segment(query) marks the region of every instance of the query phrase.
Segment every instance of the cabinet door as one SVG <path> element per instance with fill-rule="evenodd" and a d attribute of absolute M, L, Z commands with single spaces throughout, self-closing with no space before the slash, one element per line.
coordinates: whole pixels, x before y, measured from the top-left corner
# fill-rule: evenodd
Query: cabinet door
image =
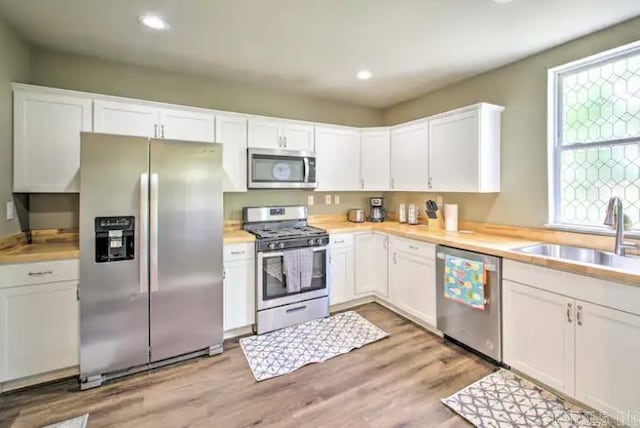
<path fill-rule="evenodd" d="M 361 132 L 360 148 L 361 182 L 362 188 L 366 190 L 390 190 L 390 150 L 391 138 L 389 129 L 381 130 L 367 130 Z"/>
<path fill-rule="evenodd" d="M 575 373 L 576 397 L 580 401 L 613 417 L 620 417 L 620 421 L 625 424 L 633 425 L 632 421 L 623 419 L 624 413 L 640 410 L 640 395 L 639 391 L 640 379 L 640 316 L 588 303 L 577 301 Z M 636 425 L 640 422 L 636 419 Z"/>
<path fill-rule="evenodd" d="M 437 191 L 468 192 L 478 191 L 479 183 L 479 141 L 480 137 L 479 114 L 478 110 L 435 119 L 429 121 L 429 168 L 432 190 Z"/>
<path fill-rule="evenodd" d="M 14 95 L 14 167 L 13 192 L 79 192 L 80 140 L 80 133 L 84 131 L 90 132 L 92 128 L 92 121 L 91 117 L 92 101 L 88 99 L 63 95 L 16 91 Z"/>
<path fill-rule="evenodd" d="M 359 165 L 360 161 L 359 131 L 352 129 L 325 127 L 316 127 L 317 186 L 318 191 L 349 191 L 361 189 Z"/>
<path fill-rule="evenodd" d="M 160 124 L 159 137 L 168 139 L 179 140 L 205 142 L 213 142 L 215 135 L 215 119 L 213 113 L 208 113 L 177 109 L 160 109 Z"/>
<path fill-rule="evenodd" d="M 156 107 L 139 104 L 130 104 L 126 103 L 101 100 L 94 100 L 94 128 L 95 132 L 102 133 L 135 136 L 146 137 L 160 137 L 158 126 L 159 124 L 159 111 Z"/>
<path fill-rule="evenodd" d="M 223 144 L 223 164 L 224 172 L 223 191 L 228 192 L 247 191 L 247 119 L 241 116 L 231 115 L 216 115 L 216 136 L 215 141 Z"/>
<path fill-rule="evenodd" d="M 333 305 L 345 302 L 354 299 L 354 246 L 344 246 L 343 247 L 331 248 L 330 251 L 330 304 Z"/>
<path fill-rule="evenodd" d="M 355 295 L 364 295 L 374 293 L 382 297 L 387 297 L 388 293 L 387 289 L 388 279 L 387 250 L 387 236 L 375 233 L 364 233 L 355 236 Z"/>
<path fill-rule="evenodd" d="M 273 119 L 258 119 L 252 118 L 248 120 L 248 147 L 253 148 L 259 148 L 282 149 L 284 148 L 283 142 L 281 138 L 281 126 L 280 121 Z"/>
<path fill-rule="evenodd" d="M 314 125 L 291 122 L 284 122 L 282 128 L 281 134 L 284 138 L 284 145 L 287 150 L 291 150 L 314 151 Z"/>
<path fill-rule="evenodd" d="M 255 320 L 255 263 L 253 259 L 240 260 L 225 262 L 224 271 L 224 330 L 227 331 L 254 324 Z"/>
<path fill-rule="evenodd" d="M 421 320 L 435 326 L 436 317 L 435 294 L 435 264 L 433 260 L 396 250 L 392 250 L 390 263 L 389 282 L 389 297 L 392 304 Z"/>
<path fill-rule="evenodd" d="M 426 122 L 420 122 L 420 123 L 396 127 L 391 130 L 391 183 L 392 189 L 399 190 L 424 190 L 428 189 L 428 149 L 427 126 Z"/>
<path fill-rule="evenodd" d="M 0 341 L 2 352 L 0 356 L 0 382 L 36 375 L 77 365 L 79 352 L 78 343 L 79 336 L 77 290 L 77 281 L 63 282 L 9 288 L 0 290 Z"/>
<path fill-rule="evenodd" d="M 505 362 L 514 368 L 568 395 L 572 395 L 574 391 L 574 358 L 575 354 L 574 337 L 574 318 L 575 300 L 566 297 L 509 281 L 503 279 L 503 353 Z"/>

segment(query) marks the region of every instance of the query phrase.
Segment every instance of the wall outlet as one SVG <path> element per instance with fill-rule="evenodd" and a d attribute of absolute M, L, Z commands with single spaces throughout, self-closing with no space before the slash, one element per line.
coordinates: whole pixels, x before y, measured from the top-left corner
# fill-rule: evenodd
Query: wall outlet
<path fill-rule="evenodd" d="M 340 195 L 334 195 L 334 204 L 340 204 Z"/>
<path fill-rule="evenodd" d="M 437 196 L 436 199 L 436 203 L 440 209 L 444 210 L 443 203 L 443 197 L 441 196 Z"/>
<path fill-rule="evenodd" d="M 329 195 L 325 195 L 325 204 L 327 205 L 331 205 L 332 203 L 332 198 L 330 194 Z"/>
<path fill-rule="evenodd" d="M 307 200 L 307 205 L 309 206 L 313 206 L 314 204 L 314 196 L 312 195 L 308 195 Z"/>
<path fill-rule="evenodd" d="M 12 220 L 14 219 L 15 211 L 14 202 L 12 201 L 8 201 L 6 204 L 6 220 Z"/>

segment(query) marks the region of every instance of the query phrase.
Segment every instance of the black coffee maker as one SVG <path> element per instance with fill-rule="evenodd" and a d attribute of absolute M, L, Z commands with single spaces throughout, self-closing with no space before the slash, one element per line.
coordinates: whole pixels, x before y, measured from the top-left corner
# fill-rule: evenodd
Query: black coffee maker
<path fill-rule="evenodd" d="M 383 222 L 386 216 L 386 212 L 383 206 L 383 197 L 374 197 L 370 199 L 370 209 L 369 222 Z"/>

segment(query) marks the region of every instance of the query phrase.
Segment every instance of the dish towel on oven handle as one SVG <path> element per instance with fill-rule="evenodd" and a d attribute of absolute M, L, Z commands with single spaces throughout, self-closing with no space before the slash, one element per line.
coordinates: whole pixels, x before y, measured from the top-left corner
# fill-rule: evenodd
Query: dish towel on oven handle
<path fill-rule="evenodd" d="M 298 250 L 300 255 L 300 289 L 306 289 L 311 287 L 313 272 L 314 251 L 310 247 L 305 249 Z"/>
<path fill-rule="evenodd" d="M 286 285 L 287 293 L 297 293 L 301 291 L 301 277 L 300 272 L 301 262 L 300 253 L 297 249 L 284 252 L 283 257 L 283 270 L 286 277 Z"/>
<path fill-rule="evenodd" d="M 447 255 L 445 257 L 444 280 L 444 297 L 472 307 L 476 309 L 485 310 L 485 273 L 484 262 L 480 261 L 469 260 L 464 258 Z"/>

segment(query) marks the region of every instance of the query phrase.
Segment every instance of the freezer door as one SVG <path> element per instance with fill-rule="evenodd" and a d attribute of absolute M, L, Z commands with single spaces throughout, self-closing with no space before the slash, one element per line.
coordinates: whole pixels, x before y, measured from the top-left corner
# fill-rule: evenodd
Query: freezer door
<path fill-rule="evenodd" d="M 163 140 L 151 140 L 150 148 L 150 337 L 152 362 L 215 346 L 221 345 L 223 340 L 223 277 L 222 254 L 222 169 L 221 164 L 222 146 L 218 144 Z"/>
<path fill-rule="evenodd" d="M 81 141 L 80 242 L 80 368 L 81 378 L 129 368 L 148 362 L 148 268 L 146 254 L 147 191 L 148 139 L 100 134 L 82 133 Z M 96 263 L 96 217 L 133 217 L 134 238 L 133 259 L 120 260 Z"/>

